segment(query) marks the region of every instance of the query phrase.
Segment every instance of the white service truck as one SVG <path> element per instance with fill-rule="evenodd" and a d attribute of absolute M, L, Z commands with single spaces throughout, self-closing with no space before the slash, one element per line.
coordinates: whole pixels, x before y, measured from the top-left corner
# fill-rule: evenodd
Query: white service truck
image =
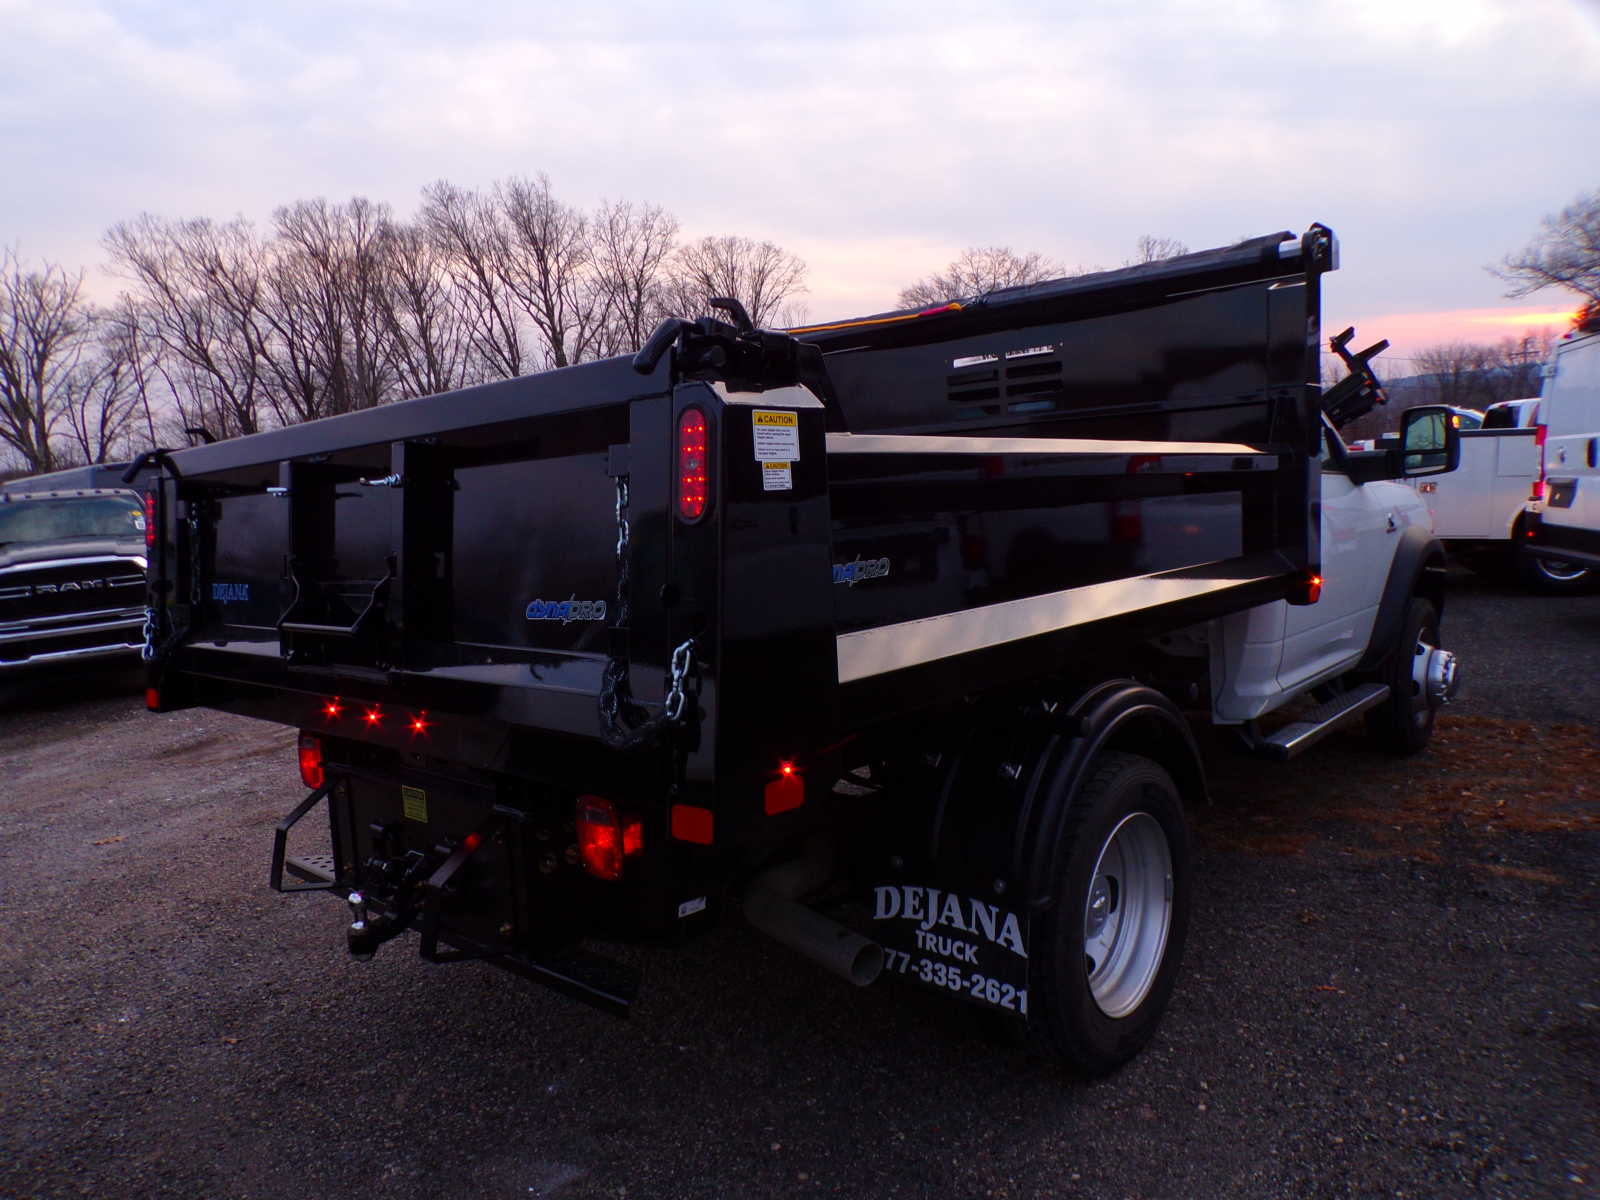
<path fill-rule="evenodd" d="M 1544 426 L 1538 422 L 1539 402 L 1536 398 L 1499 402 L 1487 410 L 1480 428 L 1460 429 L 1460 463 L 1456 471 L 1411 482 L 1430 510 L 1434 531 L 1455 558 L 1476 570 L 1512 570 L 1529 589 L 1547 594 L 1569 594 L 1586 590 L 1594 583 L 1595 573 L 1581 563 L 1531 553 L 1529 543 L 1540 514 L 1544 475 Z"/>

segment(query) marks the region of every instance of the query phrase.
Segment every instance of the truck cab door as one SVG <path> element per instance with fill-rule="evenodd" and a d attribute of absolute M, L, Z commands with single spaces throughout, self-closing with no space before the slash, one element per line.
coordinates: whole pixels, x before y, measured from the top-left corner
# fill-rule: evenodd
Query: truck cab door
<path fill-rule="evenodd" d="M 1353 667 L 1367 647 L 1399 531 L 1409 520 L 1397 503 L 1398 486 L 1387 482 L 1356 483 L 1345 470 L 1342 441 L 1331 427 L 1325 426 L 1321 478 L 1322 595 L 1316 604 L 1288 608 L 1278 679 L 1283 691 L 1297 691 Z"/>

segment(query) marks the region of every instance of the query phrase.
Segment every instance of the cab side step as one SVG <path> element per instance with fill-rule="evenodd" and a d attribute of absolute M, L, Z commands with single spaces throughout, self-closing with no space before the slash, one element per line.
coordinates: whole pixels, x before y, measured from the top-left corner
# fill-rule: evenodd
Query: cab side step
<path fill-rule="evenodd" d="M 1244 730 L 1244 739 L 1251 750 L 1265 757 L 1281 761 L 1293 758 L 1349 720 L 1378 706 L 1388 699 L 1390 691 L 1389 685 L 1378 683 L 1365 683 L 1339 695 L 1299 715 L 1297 719 L 1265 736 L 1256 733 L 1253 722 Z"/>

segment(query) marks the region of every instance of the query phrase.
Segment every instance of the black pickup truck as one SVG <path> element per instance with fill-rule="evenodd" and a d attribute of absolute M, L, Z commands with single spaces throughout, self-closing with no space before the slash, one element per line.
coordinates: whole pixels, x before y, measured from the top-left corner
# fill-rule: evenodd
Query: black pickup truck
<path fill-rule="evenodd" d="M 142 499 L 127 489 L 59 486 L 62 481 L 32 480 L 8 486 L 0 495 L 0 680 L 11 678 L 30 668 L 60 669 L 85 660 L 111 658 L 137 659 L 142 646 L 146 603 L 147 537 L 153 538 Z"/>
<path fill-rule="evenodd" d="M 693 937 L 734 911 L 858 985 L 889 971 L 1020 1021 L 1041 1047 L 1091 1072 L 1112 1069 L 1150 1038 L 1173 986 L 1191 898 L 1183 805 L 1205 794 L 1186 709 L 1213 707 L 1256 745 L 1285 758 L 1338 721 L 1363 713 L 1397 749 L 1418 749 L 1454 682 L 1453 658 L 1436 646 L 1442 552 L 1404 512 L 1378 513 L 1377 481 L 1448 469 L 1454 436 L 1418 409 L 1394 452 L 1348 453 L 1319 409 L 1319 277 L 1336 264 L 1333 234 L 1320 226 L 1145 266 L 997 292 L 932 308 L 784 332 L 755 330 L 731 302 L 728 320 L 668 320 L 639 353 L 153 457 L 161 466 L 151 584 L 151 707 L 211 706 L 296 726 L 305 797 L 277 830 L 272 885 L 334 891 L 350 904 L 349 949 L 359 958 L 411 930 L 429 960 L 483 959 L 617 1012 L 627 1010 L 638 980 L 585 945 L 597 939 Z M 1322 592 L 1320 487 L 1337 470 L 1342 504 L 1365 503 L 1367 573 L 1329 578 L 1332 628 L 1284 617 Z M 327 853 L 289 854 L 292 826 L 325 810 Z M 1279 735 L 1256 718 L 1315 689 L 1317 706 Z M 1313 663 L 1286 685 L 1264 650 L 1294 646 Z M 1377 387 L 1364 370 L 1339 388 L 1339 411 Z"/>

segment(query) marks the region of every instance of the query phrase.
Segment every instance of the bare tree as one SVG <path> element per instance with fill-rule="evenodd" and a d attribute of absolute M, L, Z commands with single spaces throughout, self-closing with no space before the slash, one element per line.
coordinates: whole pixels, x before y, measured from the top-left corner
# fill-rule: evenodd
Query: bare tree
<path fill-rule="evenodd" d="M 678 248 L 668 261 L 662 292 L 663 303 L 673 316 L 694 317 L 710 314 L 709 298 L 730 297 L 740 300 L 754 323 L 761 327 L 777 319 L 785 302 L 805 291 L 806 265 L 802 260 L 773 243 L 732 236 L 708 236 Z"/>
<path fill-rule="evenodd" d="M 524 373 L 527 355 L 515 295 L 507 285 L 499 266 L 508 252 L 510 236 L 495 203 L 478 194 L 441 180 L 424 189 L 420 221 L 446 258 L 456 297 L 475 355 L 480 358 L 489 377 L 515 377 Z"/>
<path fill-rule="evenodd" d="M 1457 342 L 1437 344 L 1416 352 L 1413 361 L 1420 375 L 1427 377 L 1435 402 L 1462 407 L 1472 407 L 1481 402 L 1482 379 L 1492 362 L 1493 349 L 1490 345 Z"/>
<path fill-rule="evenodd" d="M 496 185 L 495 194 L 507 234 L 497 267 L 538 336 L 546 366 L 562 367 L 591 358 L 605 321 L 605 292 L 594 283 L 588 221 L 583 213 L 555 198 L 543 173 L 532 179 L 509 179 Z"/>
<path fill-rule="evenodd" d="M 29 474 L 49 471 L 64 464 L 51 440 L 70 406 L 71 380 L 91 338 L 89 313 L 81 300 L 82 273 L 71 275 L 57 265 L 47 263 L 39 270 L 27 269 L 11 249 L 0 250 L 0 442 L 15 450 Z"/>
<path fill-rule="evenodd" d="M 1189 247 L 1178 239 L 1144 234 L 1137 239 L 1135 256 L 1123 263 L 1124 267 L 1160 261 L 1181 256 L 1189 253 Z"/>
<path fill-rule="evenodd" d="M 591 220 L 593 254 L 597 284 L 605 292 L 606 324 L 600 354 L 616 354 L 635 350 L 646 340 L 666 306 L 662 298 L 666 267 L 678 230 L 678 221 L 659 207 L 622 202 L 603 204 Z"/>
<path fill-rule="evenodd" d="M 1507 296 L 1523 296 L 1550 286 L 1564 287 L 1579 294 L 1587 304 L 1600 304 L 1600 190 L 1582 195 L 1558 213 L 1542 218 L 1540 231 L 1528 245 L 1488 270 L 1510 285 Z"/>
<path fill-rule="evenodd" d="M 366 408 L 394 399 L 393 324 L 389 316 L 390 220 L 388 208 L 358 197 L 341 206 L 319 199 L 279 208 L 274 216 L 277 235 L 268 251 L 268 299 L 263 312 L 274 334 L 266 356 L 274 387 L 270 398 L 283 424 Z"/>
<path fill-rule="evenodd" d="M 479 380 L 482 374 L 475 369 L 465 317 L 460 300 L 452 286 L 445 255 L 418 224 L 392 226 L 389 238 L 389 296 L 386 314 L 390 325 L 395 369 L 401 391 L 409 395 L 425 395 L 448 391 Z"/>
<path fill-rule="evenodd" d="M 958 299 L 976 296 L 1002 288 L 1030 284 L 1067 274 L 1061 265 L 1036 252 L 1017 254 L 1009 246 L 969 247 L 942 272 L 931 275 L 905 288 L 898 294 L 897 305 L 902 308 L 929 307 Z"/>
<path fill-rule="evenodd" d="M 142 402 L 138 387 L 135 359 L 139 351 L 136 332 L 124 323 L 118 310 L 95 310 L 88 312 L 88 333 L 93 339 L 65 381 L 64 412 L 79 462 L 99 463 L 130 456 L 132 439 L 137 431 Z"/>
<path fill-rule="evenodd" d="M 206 427 L 215 437 L 248 434 L 261 429 L 271 328 L 264 311 L 263 248 L 250 226 L 241 219 L 220 225 L 205 219 L 171 222 L 146 214 L 113 227 L 103 240 L 116 269 L 132 282 L 147 334 L 158 341 L 175 384 L 173 394 L 183 425 Z"/>
<path fill-rule="evenodd" d="M 132 285 L 114 314 L 120 356 L 96 362 L 110 373 L 82 378 L 73 425 L 78 444 L 91 456 L 129 432 L 129 423 L 142 416 L 144 436 L 166 442 L 195 427 L 230 436 L 463 386 L 484 379 L 518 376 L 536 365 L 560 367 L 637 347 L 663 313 L 704 314 L 710 296 L 733 295 L 762 323 L 770 323 L 804 286 L 804 262 L 769 242 L 716 236 L 678 247 L 676 219 L 658 207 L 619 202 L 585 213 L 557 199 L 546 176 L 503 180 L 485 193 L 439 181 L 424 189 L 416 221 L 399 223 L 386 207 L 358 197 L 344 203 L 305 199 L 279 208 L 265 237 L 244 221 L 166 220 L 147 215 L 113 227 L 104 238 L 115 267 Z"/>
<path fill-rule="evenodd" d="M 1480 409 L 1498 401 L 1522 398 L 1539 394 L 1541 366 L 1551 351 L 1553 340 L 1548 333 L 1519 339 L 1505 339 L 1497 343 L 1447 343 L 1427 347 L 1414 355 L 1423 398 L 1418 400 Z"/>

